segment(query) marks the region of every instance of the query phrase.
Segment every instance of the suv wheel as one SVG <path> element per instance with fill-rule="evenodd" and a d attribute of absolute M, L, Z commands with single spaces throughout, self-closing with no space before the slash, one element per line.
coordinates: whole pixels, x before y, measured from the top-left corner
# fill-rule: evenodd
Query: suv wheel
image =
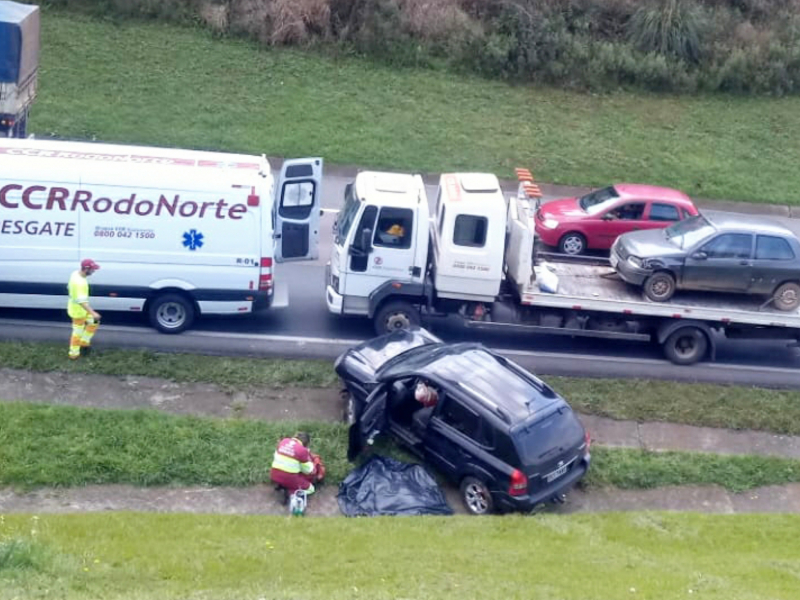
<path fill-rule="evenodd" d="M 353 397 L 346 388 L 341 390 L 340 391 L 340 395 L 342 411 L 342 419 L 347 425 L 351 425 L 355 423 L 355 401 Z"/>
<path fill-rule="evenodd" d="M 465 477 L 460 486 L 462 500 L 468 512 L 474 515 L 481 515 L 490 514 L 493 510 L 493 501 L 490 493 L 486 485 L 480 480 L 474 477 Z"/>

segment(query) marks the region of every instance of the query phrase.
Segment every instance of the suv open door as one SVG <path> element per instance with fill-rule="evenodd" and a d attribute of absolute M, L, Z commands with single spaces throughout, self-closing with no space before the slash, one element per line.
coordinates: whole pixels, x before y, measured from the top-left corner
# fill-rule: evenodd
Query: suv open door
<path fill-rule="evenodd" d="M 275 245 L 275 262 L 285 262 L 299 260 L 314 260 L 318 258 L 318 252 L 323 158 L 305 158 L 284 161 L 275 191 L 276 197 L 273 206 L 273 218 Z"/>
<path fill-rule="evenodd" d="M 364 450 L 365 446 L 372 444 L 377 436 L 384 431 L 387 421 L 387 406 L 388 388 L 384 385 L 380 385 L 372 392 L 363 403 L 356 403 L 354 410 L 354 421 L 350 427 L 349 431 L 348 460 L 352 462 Z"/>

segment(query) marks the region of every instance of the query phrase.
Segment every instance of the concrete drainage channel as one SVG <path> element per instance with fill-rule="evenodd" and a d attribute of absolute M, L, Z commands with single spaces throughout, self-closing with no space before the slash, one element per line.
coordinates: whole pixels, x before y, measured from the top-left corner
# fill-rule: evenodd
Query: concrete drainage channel
<path fill-rule="evenodd" d="M 177 512 L 204 514 L 221 514 L 290 515 L 288 507 L 281 504 L 278 494 L 269 484 L 241 488 L 229 487 L 168 487 L 146 488 L 122 485 L 96 485 L 77 488 L 47 488 L 21 493 L 8 488 L 0 488 L 0 513 L 61 513 L 118 511 Z M 763 512 L 786 513 L 800 513 L 800 483 L 784 486 L 773 486 L 751 490 L 740 494 L 732 494 L 717 486 L 679 486 L 647 490 L 575 490 L 568 495 L 564 504 L 548 504 L 544 512 L 555 514 L 648 510 L 685 511 L 725 514 Z M 336 486 L 323 486 L 308 502 L 306 517 L 341 516 L 336 498 Z M 457 515 L 466 515 L 456 488 L 446 485 L 444 490 L 449 504 Z"/>

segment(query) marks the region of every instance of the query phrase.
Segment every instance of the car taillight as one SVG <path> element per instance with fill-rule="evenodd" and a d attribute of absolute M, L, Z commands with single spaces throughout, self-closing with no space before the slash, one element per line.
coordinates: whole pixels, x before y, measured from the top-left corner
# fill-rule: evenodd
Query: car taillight
<path fill-rule="evenodd" d="M 517 469 L 516 469 L 511 473 L 509 492 L 510 496 L 517 496 L 527 494 L 528 480 L 524 473 Z"/>
<path fill-rule="evenodd" d="M 260 263 L 259 285 L 258 289 L 261 291 L 270 291 L 273 285 L 272 276 L 272 257 L 262 257 Z"/>
<path fill-rule="evenodd" d="M 584 449 L 586 453 L 588 453 L 590 449 L 591 443 L 591 439 L 590 432 L 587 430 L 585 433 L 585 447 Z"/>

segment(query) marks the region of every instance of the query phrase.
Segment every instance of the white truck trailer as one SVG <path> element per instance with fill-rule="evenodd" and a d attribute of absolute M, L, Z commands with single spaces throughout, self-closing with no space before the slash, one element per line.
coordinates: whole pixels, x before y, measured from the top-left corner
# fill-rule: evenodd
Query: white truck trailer
<path fill-rule="evenodd" d="M 339 211 L 326 284 L 326 301 L 330 313 L 345 315 L 362 315 L 373 320 L 378 333 L 419 324 L 422 317 L 459 315 L 468 327 L 522 329 L 540 333 L 657 342 L 672 362 L 685 365 L 715 356 L 715 331 L 731 338 L 780 339 L 796 345 L 800 339 L 800 312 L 781 312 L 760 297 L 682 293 L 670 302 L 656 303 L 647 300 L 640 291 L 621 282 L 608 264 L 542 263 L 538 257 L 534 221 L 536 201 L 523 192 L 506 199 L 495 175 L 478 173 L 442 174 L 432 216 L 421 176 L 363 171 L 346 187 L 343 208 Z M 559 281 L 553 294 L 547 284 L 553 270 Z"/>
<path fill-rule="evenodd" d="M 244 314 L 288 303 L 288 289 L 274 280 L 274 262 L 317 259 L 323 160 L 319 158 L 285 160 L 277 182 L 266 157 L 162 148 L 0 138 L 0 307 L 66 309 L 68 276 L 88 257 L 102 266 L 91 278 L 91 305 L 98 311 L 144 312 L 153 326 L 163 333 L 181 333 L 199 316 Z"/>
<path fill-rule="evenodd" d="M 0 0 L 0 137 L 26 137 L 27 122 L 30 108 L 36 96 L 38 72 L 40 33 L 40 15 L 39 6 Z"/>

